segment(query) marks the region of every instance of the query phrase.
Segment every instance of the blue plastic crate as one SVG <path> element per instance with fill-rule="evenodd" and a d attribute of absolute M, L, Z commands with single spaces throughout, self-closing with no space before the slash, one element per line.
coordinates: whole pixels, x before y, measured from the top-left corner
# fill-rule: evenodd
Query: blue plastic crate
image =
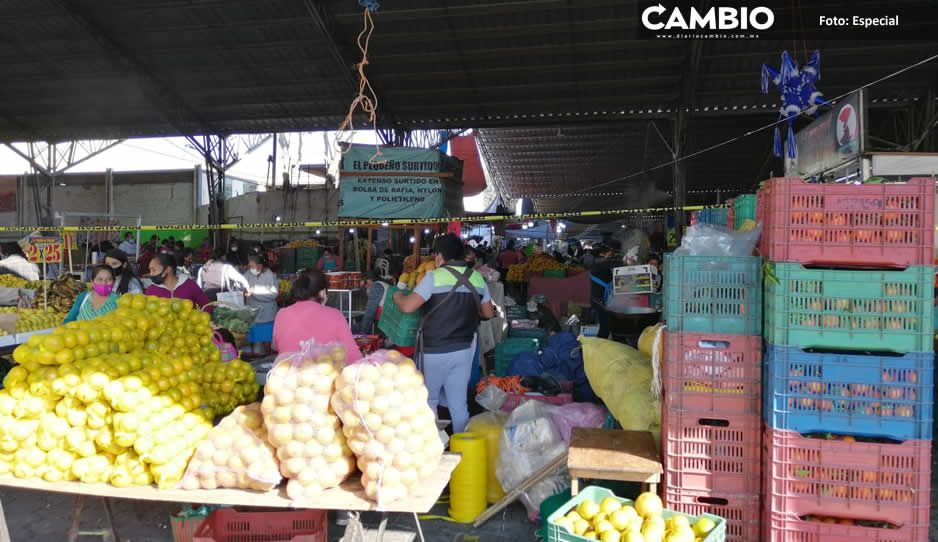
<path fill-rule="evenodd" d="M 865 355 L 842 353 L 810 353 L 795 347 L 767 345 L 764 361 L 763 409 L 768 425 L 774 428 L 802 433 L 828 433 L 907 440 L 932 439 L 935 353 L 911 353 L 900 356 Z"/>
<path fill-rule="evenodd" d="M 762 335 L 762 260 L 758 257 L 687 256 L 667 254 L 665 258 L 664 287 L 664 318 L 671 330 L 678 331 L 740 335 Z"/>
<path fill-rule="evenodd" d="M 712 208 L 707 208 L 697 211 L 697 224 L 708 224 L 720 227 L 727 227 L 728 221 L 729 207 L 714 207 Z"/>

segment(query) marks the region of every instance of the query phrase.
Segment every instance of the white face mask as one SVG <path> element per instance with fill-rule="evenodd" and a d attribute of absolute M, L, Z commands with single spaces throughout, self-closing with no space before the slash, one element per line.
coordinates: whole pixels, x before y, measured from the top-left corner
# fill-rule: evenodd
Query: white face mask
<path fill-rule="evenodd" d="M 258 269 L 250 269 L 250 273 L 251 273 L 255 276 L 259 276 L 261 273 L 262 272 Z"/>

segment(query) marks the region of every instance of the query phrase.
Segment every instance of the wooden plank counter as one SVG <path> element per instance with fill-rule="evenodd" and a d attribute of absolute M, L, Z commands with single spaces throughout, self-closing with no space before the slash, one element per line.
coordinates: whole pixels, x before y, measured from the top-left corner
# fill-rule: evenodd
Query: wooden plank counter
<path fill-rule="evenodd" d="M 232 489 L 197 490 L 171 489 L 159 489 L 154 486 L 137 486 L 118 488 L 108 484 L 90 484 L 74 481 L 52 483 L 39 479 L 22 479 L 10 476 L 0 476 L 0 487 L 125 499 L 223 505 L 280 508 L 309 508 L 325 510 L 376 511 L 377 505 L 365 496 L 360 480 L 360 474 L 356 473 L 339 487 L 324 491 L 313 499 L 300 503 L 293 501 L 286 495 L 285 484 L 268 492 Z M 428 513 L 440 497 L 460 459 L 460 455 L 447 453 L 442 458 L 435 472 L 409 497 L 385 504 L 382 512 Z"/>

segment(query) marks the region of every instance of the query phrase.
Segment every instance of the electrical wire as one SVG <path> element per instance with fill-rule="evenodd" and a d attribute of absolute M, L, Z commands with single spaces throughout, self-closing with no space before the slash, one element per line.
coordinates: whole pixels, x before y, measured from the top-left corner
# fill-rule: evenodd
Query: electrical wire
<path fill-rule="evenodd" d="M 600 194 L 590 194 L 586 192 L 631 179 L 696 157 L 744 139 L 750 136 L 773 128 L 778 125 L 787 122 L 787 118 L 781 118 L 775 121 L 724 141 L 704 148 L 684 156 L 617 178 L 586 187 L 582 189 L 564 194 L 559 194 L 554 197 L 589 197 L 593 196 L 600 197 Z M 834 103 L 853 93 L 873 86 L 938 59 L 938 53 L 922 60 L 879 78 L 829 100 L 828 103 Z M 803 111 L 800 115 L 806 115 Z"/>

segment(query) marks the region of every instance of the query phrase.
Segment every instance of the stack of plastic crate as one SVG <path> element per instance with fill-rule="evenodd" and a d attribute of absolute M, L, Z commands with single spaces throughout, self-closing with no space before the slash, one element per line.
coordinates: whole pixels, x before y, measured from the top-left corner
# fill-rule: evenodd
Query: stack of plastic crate
<path fill-rule="evenodd" d="M 668 324 L 664 344 L 664 392 L 662 444 L 665 470 L 664 493 L 667 508 L 687 514 L 711 513 L 727 518 L 727 541 L 748 542 L 758 540 L 760 533 L 759 513 L 761 485 L 761 403 L 762 320 L 761 257 L 707 257 L 666 255 L 665 260 L 664 317 Z"/>
<path fill-rule="evenodd" d="M 934 216 L 935 182 L 929 179 L 914 179 L 902 184 L 857 185 L 809 184 L 797 178 L 767 180 L 758 196 L 760 220 L 763 224 L 761 248 L 768 261 L 765 271 L 764 440 L 765 542 L 842 542 L 860 540 L 879 542 L 928 541 L 933 395 Z"/>

